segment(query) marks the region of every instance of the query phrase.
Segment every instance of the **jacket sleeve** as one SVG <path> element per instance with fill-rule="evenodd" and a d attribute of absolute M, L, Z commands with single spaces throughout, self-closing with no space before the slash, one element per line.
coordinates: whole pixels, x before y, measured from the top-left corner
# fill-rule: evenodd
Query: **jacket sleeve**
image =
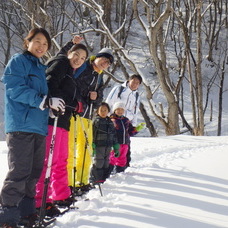
<path fill-rule="evenodd" d="M 61 55 L 59 54 L 67 55 L 67 53 L 71 48 L 74 44 L 73 43 L 71 40 L 70 42 L 66 43 L 59 51 L 56 55 Z"/>
<path fill-rule="evenodd" d="M 113 125 L 113 145 L 117 144 L 118 143 L 117 132 L 114 125 L 113 121 L 111 121 Z"/>
<path fill-rule="evenodd" d="M 112 113 L 112 111 L 113 105 L 117 102 L 121 100 L 118 98 L 118 94 L 119 92 L 120 86 L 115 86 L 110 92 L 107 97 L 106 99 L 106 103 L 108 103 L 110 107 Z"/>
<path fill-rule="evenodd" d="M 137 124 L 138 114 L 140 102 L 140 97 L 139 95 L 137 102 L 134 112 L 132 121 L 131 122 L 133 126 L 136 126 Z"/>
<path fill-rule="evenodd" d="M 94 108 L 98 108 L 98 107 L 101 103 L 103 100 L 103 94 L 104 88 L 103 84 L 104 86 L 103 80 L 102 78 L 98 89 L 97 90 L 97 98 L 94 102 Z"/>
<path fill-rule="evenodd" d="M 137 134 L 138 133 L 136 129 L 136 126 L 135 128 L 129 120 L 128 119 L 128 124 L 129 124 L 128 128 L 128 132 L 130 136 L 133 136 Z"/>
<path fill-rule="evenodd" d="M 57 97 L 64 98 L 64 94 L 60 87 L 62 81 L 66 75 L 69 67 L 69 62 L 67 58 L 63 59 L 59 59 L 53 60 L 46 71 L 48 86 L 50 94 L 53 97 Z"/>
<path fill-rule="evenodd" d="M 47 94 L 41 94 L 35 89 L 34 89 L 29 86 L 28 81 L 29 67 L 31 67 L 25 59 L 22 54 L 12 57 L 11 59 L 7 65 L 2 80 L 5 85 L 6 93 L 13 101 L 22 103 L 30 106 L 33 107 L 39 108 L 40 103 L 42 102 L 43 98 L 42 96 Z"/>

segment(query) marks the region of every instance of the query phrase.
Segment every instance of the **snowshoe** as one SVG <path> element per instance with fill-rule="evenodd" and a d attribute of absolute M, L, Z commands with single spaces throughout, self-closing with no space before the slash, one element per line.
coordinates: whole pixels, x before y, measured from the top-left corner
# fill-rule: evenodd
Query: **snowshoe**
<path fill-rule="evenodd" d="M 62 208 L 69 207 L 73 204 L 74 201 L 75 203 L 75 200 L 71 197 L 68 198 L 64 200 L 60 200 L 54 201 L 54 204 L 61 208 L 64 207 Z"/>
<path fill-rule="evenodd" d="M 86 184 L 88 185 L 81 185 L 83 186 L 73 188 L 73 189 L 71 190 L 75 192 L 71 194 L 73 195 L 76 196 L 81 196 L 85 194 L 89 191 L 94 188 L 94 186 L 90 184 Z"/>
<path fill-rule="evenodd" d="M 17 225 L 13 223 L 14 224 L 7 223 L 6 224 L 2 224 L 4 225 L 0 227 L 5 228 L 17 228 L 18 226 Z"/>
<path fill-rule="evenodd" d="M 56 217 L 60 215 L 61 213 L 57 206 L 52 203 L 46 203 L 45 216 L 50 217 Z M 38 215 L 40 212 L 40 208 L 37 208 Z"/>
<path fill-rule="evenodd" d="M 24 216 L 26 217 L 21 218 L 18 224 L 20 226 L 28 228 L 32 227 L 37 223 L 39 218 L 37 214 L 36 213 L 28 216 Z"/>
<path fill-rule="evenodd" d="M 56 221 L 56 218 L 52 218 L 50 219 L 43 219 L 42 221 L 38 221 L 33 227 L 34 228 L 42 228 L 46 227 L 50 225 Z"/>

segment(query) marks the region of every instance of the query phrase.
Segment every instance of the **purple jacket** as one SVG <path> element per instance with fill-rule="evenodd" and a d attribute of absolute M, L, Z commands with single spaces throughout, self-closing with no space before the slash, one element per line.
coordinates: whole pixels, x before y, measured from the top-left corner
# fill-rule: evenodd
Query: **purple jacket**
<path fill-rule="evenodd" d="M 130 136 L 133 136 L 138 133 L 136 130 L 135 126 L 134 128 L 133 126 L 128 118 L 124 116 L 117 116 L 116 114 L 112 114 L 110 117 L 114 124 L 117 134 L 118 143 L 121 144 L 129 144 L 130 142 Z"/>

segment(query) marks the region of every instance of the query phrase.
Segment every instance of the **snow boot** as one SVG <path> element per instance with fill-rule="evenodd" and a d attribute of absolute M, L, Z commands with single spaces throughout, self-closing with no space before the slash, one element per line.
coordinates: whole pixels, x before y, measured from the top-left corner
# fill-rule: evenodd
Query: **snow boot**
<path fill-rule="evenodd" d="M 113 172 L 114 168 L 114 165 L 109 164 L 109 167 L 104 169 L 104 174 L 103 179 L 105 180 L 110 177 L 110 176 Z"/>
<path fill-rule="evenodd" d="M 124 172 L 126 168 L 125 166 L 121 167 L 122 166 L 115 166 L 115 172 L 117 173 Z"/>
<path fill-rule="evenodd" d="M 20 216 L 20 212 L 18 208 L 19 207 L 13 206 L 12 207 L 6 206 L 2 206 L 0 209 L 0 226 L 3 227 L 17 227 L 18 221 L 19 223 Z"/>
<path fill-rule="evenodd" d="M 69 198 L 62 200 L 58 200 L 54 201 L 54 204 L 58 206 L 59 207 L 69 207 L 73 204 L 74 200 L 72 197 L 69 197 Z"/>
<path fill-rule="evenodd" d="M 14 224 L 7 223 L 6 224 L 2 224 L 4 225 L 0 227 L 3 228 L 17 228 L 18 226 L 17 225 L 13 223 Z"/>
<path fill-rule="evenodd" d="M 37 213 L 35 213 L 28 216 L 22 217 L 21 218 L 18 225 L 21 226 L 28 228 L 33 227 L 34 227 L 34 225 L 38 222 L 39 218 Z"/>
<path fill-rule="evenodd" d="M 52 203 L 47 203 L 46 206 L 46 216 L 51 217 L 56 217 L 60 215 L 61 213 L 59 209 L 58 210 L 57 206 Z"/>
<path fill-rule="evenodd" d="M 19 204 L 18 209 L 19 207 L 20 212 L 20 216 L 21 218 L 30 216 L 31 215 L 36 214 L 35 201 L 35 200 L 36 199 L 32 198 L 25 196 L 21 201 Z"/>
<path fill-rule="evenodd" d="M 61 213 L 61 212 L 57 207 L 57 206 L 52 203 L 46 203 L 45 215 L 48 217 L 56 217 L 60 215 Z M 37 208 L 37 212 L 39 215 L 40 209 L 40 208 Z"/>

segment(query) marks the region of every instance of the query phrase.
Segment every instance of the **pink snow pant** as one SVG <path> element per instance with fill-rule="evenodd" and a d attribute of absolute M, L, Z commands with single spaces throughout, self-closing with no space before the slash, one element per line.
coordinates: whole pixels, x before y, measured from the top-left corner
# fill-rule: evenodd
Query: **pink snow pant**
<path fill-rule="evenodd" d="M 71 194 L 70 188 L 68 186 L 68 174 L 67 170 L 68 148 L 68 131 L 62 128 L 57 127 L 56 132 L 55 142 L 54 149 L 50 181 L 48 190 L 46 202 L 52 202 L 55 200 L 63 200 L 68 198 Z M 36 208 L 41 207 L 42 201 L 42 196 L 44 187 L 44 183 L 48 160 L 50 149 L 53 127 L 49 125 L 48 128 L 48 135 L 46 138 L 46 152 L 44 165 L 41 176 L 36 186 Z"/>
<path fill-rule="evenodd" d="M 114 150 L 111 151 L 110 156 L 110 164 L 113 165 L 119 166 L 122 167 L 126 166 L 127 161 L 127 157 L 128 147 L 130 147 L 126 144 L 120 144 L 120 156 L 116 158 L 114 155 Z"/>

